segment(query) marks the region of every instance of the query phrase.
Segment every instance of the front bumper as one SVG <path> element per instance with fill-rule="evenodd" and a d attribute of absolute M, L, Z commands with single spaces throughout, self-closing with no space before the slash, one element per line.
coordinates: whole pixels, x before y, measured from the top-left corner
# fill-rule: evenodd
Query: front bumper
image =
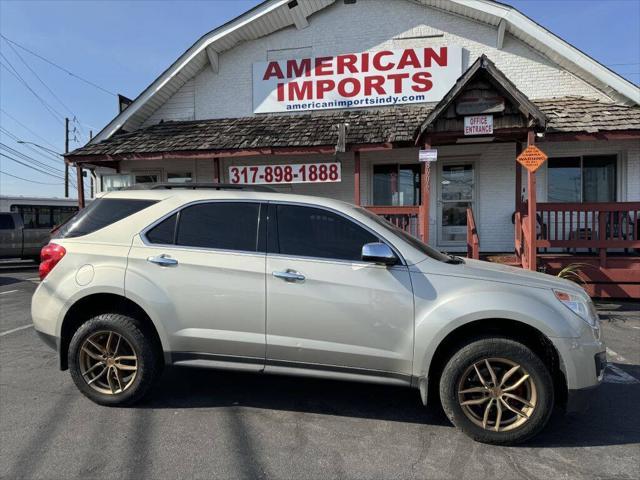
<path fill-rule="evenodd" d="M 598 332 L 586 327 L 579 338 L 551 338 L 560 358 L 560 366 L 565 376 L 568 391 L 581 390 L 597 386 L 602 382 L 604 369 L 606 362 L 605 346 Z"/>

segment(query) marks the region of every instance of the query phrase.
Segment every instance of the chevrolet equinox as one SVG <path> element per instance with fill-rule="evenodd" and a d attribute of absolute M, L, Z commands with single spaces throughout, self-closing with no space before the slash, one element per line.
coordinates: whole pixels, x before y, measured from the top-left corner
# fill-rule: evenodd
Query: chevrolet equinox
<path fill-rule="evenodd" d="M 69 371 L 80 392 L 95 402 L 107 406 L 134 404 L 148 392 L 166 364 L 386 383 L 417 388 L 424 404 L 438 398 L 449 420 L 476 441 L 509 445 L 530 438 L 544 427 L 556 405 L 567 411 L 582 410 L 594 388 L 601 382 L 606 361 L 596 309 L 581 286 L 552 276 L 441 253 L 365 209 L 335 200 L 271 192 L 225 189 L 166 189 L 108 192 L 61 227 L 41 253 L 40 284 L 32 299 L 32 321 L 41 338 L 58 351 L 60 368 Z"/>

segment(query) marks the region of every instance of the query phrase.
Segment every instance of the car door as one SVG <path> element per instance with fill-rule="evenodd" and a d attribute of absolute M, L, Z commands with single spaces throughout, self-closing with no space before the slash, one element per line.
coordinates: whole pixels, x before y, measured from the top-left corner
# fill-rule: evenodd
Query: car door
<path fill-rule="evenodd" d="M 410 375 L 412 366 L 414 306 L 412 288 L 407 267 L 401 264 L 390 267 L 360 261 L 363 244 L 380 241 L 377 235 L 338 212 L 306 205 L 282 204 L 272 203 L 269 209 L 267 268 L 267 371 L 283 367 L 309 367 L 355 373 L 385 372 Z"/>
<path fill-rule="evenodd" d="M 128 296 L 138 295 L 140 302 L 146 303 L 165 330 L 169 340 L 174 361 L 195 362 L 227 362 L 258 369 L 263 369 L 265 350 L 265 248 L 259 245 L 260 204 L 255 202 L 229 201 L 212 201 L 192 204 L 158 222 L 135 239 L 129 255 L 125 287 Z"/>

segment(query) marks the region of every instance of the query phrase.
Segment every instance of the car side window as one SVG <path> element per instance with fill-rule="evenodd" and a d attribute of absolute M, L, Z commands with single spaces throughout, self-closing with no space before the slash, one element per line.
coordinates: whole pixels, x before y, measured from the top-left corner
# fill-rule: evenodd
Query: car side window
<path fill-rule="evenodd" d="M 149 242 L 156 244 L 175 244 L 176 223 L 178 214 L 175 213 L 158 224 L 146 233 L 146 237 Z"/>
<path fill-rule="evenodd" d="M 0 230 L 12 230 L 15 228 L 15 224 L 13 218 L 11 214 L 0 214 Z"/>
<path fill-rule="evenodd" d="M 362 246 L 366 244 L 379 241 L 378 237 L 350 220 L 338 214 L 322 209 L 311 207 L 292 205 L 277 205 L 277 238 L 276 245 L 270 247 L 277 253 L 288 255 L 352 261 L 361 261 Z"/>
<path fill-rule="evenodd" d="M 260 207 L 259 203 L 237 202 L 212 202 L 189 206 L 180 211 L 175 244 L 182 246 L 210 248 L 252 252 L 257 251 L 258 223 Z M 159 237 L 163 235 L 166 237 L 170 228 L 169 224 L 165 225 L 161 224 L 154 228 L 162 227 L 162 229 L 154 233 Z"/>

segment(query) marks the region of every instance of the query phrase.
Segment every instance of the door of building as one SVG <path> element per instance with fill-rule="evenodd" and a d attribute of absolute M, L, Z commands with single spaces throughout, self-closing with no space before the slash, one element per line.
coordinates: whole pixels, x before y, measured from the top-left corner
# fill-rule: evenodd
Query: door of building
<path fill-rule="evenodd" d="M 467 208 L 474 208 L 475 198 L 475 173 L 474 162 L 466 161 L 453 161 L 440 163 L 438 174 L 438 245 L 443 248 L 463 246 L 466 242 Z"/>

